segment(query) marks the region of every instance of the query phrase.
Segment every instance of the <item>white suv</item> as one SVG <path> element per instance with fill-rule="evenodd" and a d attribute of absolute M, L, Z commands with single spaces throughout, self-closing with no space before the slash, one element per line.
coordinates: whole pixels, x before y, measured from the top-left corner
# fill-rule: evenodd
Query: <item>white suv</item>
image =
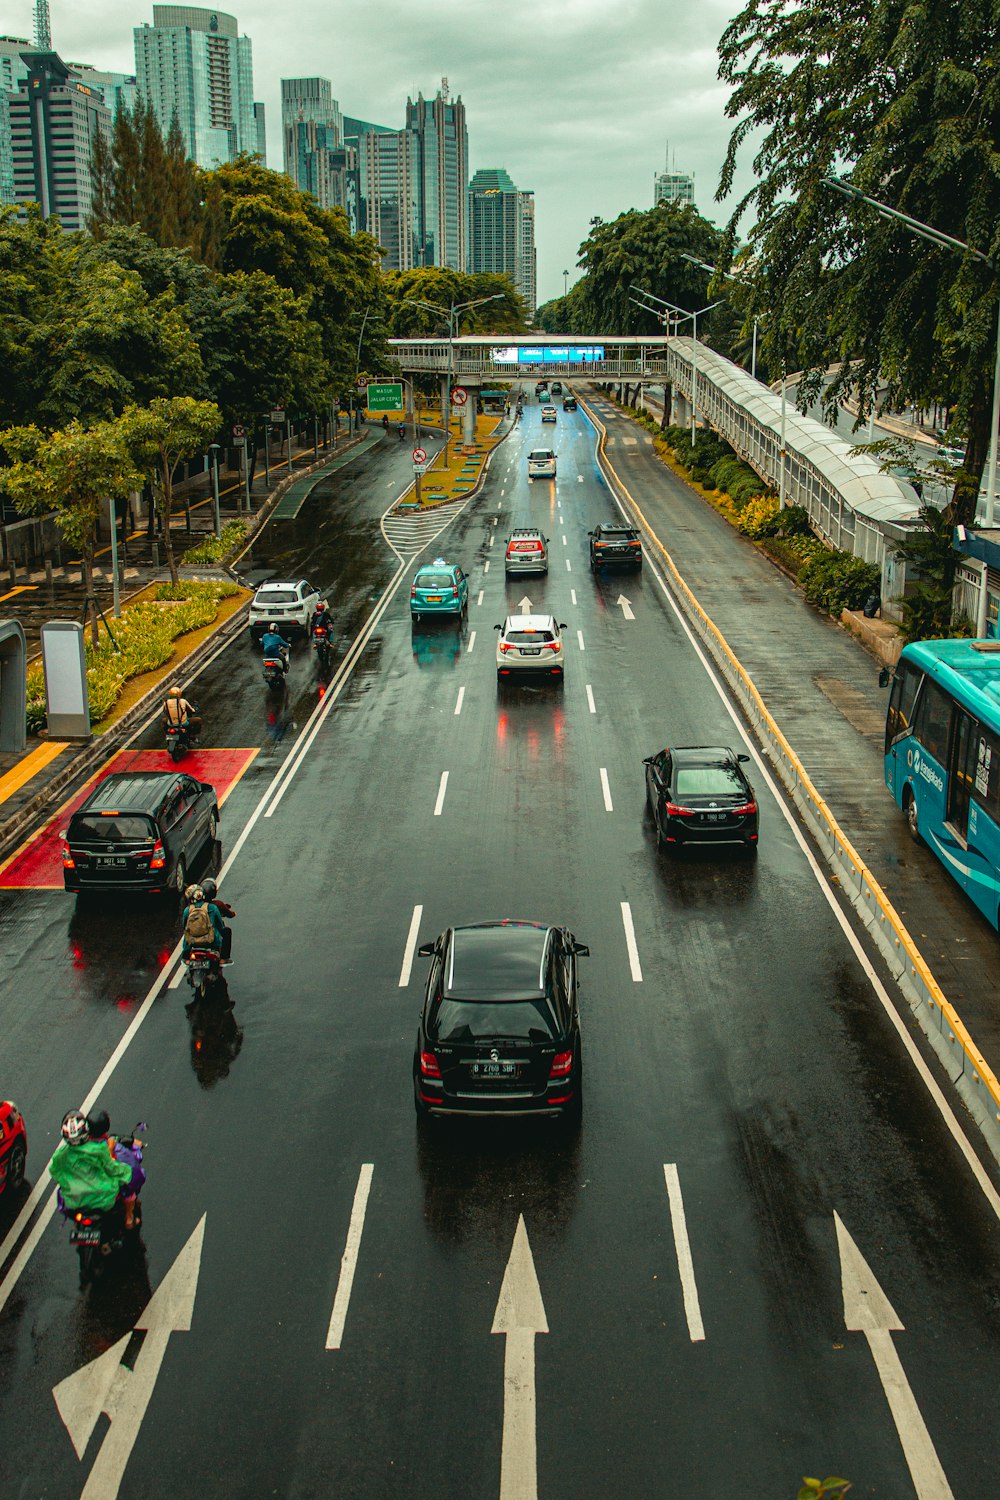
<path fill-rule="evenodd" d="M 536 477 L 556 477 L 556 456 L 552 449 L 536 449 L 529 452 L 527 461 L 528 475 L 529 480 Z"/>
<path fill-rule="evenodd" d="M 249 625 L 251 637 L 258 642 L 270 622 L 276 623 L 281 634 L 298 633 L 306 635 L 310 617 L 319 601 L 319 593 L 307 580 L 287 581 L 274 580 L 260 585 L 250 606 Z"/>
<path fill-rule="evenodd" d="M 497 646 L 496 665 L 498 682 L 516 672 L 540 673 L 563 680 L 563 651 L 562 630 L 566 628 L 565 622 L 557 623 L 552 615 L 532 614 L 510 616 L 500 625 L 493 627 L 500 633 Z"/>

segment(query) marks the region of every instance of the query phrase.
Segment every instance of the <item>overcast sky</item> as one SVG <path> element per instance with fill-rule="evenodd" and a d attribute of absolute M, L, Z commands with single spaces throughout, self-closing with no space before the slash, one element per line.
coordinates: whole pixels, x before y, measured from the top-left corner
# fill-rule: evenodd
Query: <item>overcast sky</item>
<path fill-rule="evenodd" d="M 281 168 L 280 78 L 313 74 L 328 77 L 344 113 L 396 128 L 402 126 L 407 95 L 433 96 L 445 75 L 466 106 L 471 169 L 504 166 L 519 187 L 535 190 L 539 302 L 562 293 L 564 267 L 575 280 L 578 249 L 593 215 L 608 219 L 629 208 L 651 207 L 654 171 L 663 169 L 668 140 L 672 164 L 695 175 L 697 206 L 720 223 L 728 211 L 713 200 L 730 128 L 724 114 L 726 91 L 717 78 L 716 44 L 740 0 L 485 0 L 301 0 L 287 8 L 271 0 L 244 0 L 229 8 L 254 45 L 255 96 L 267 105 L 269 166 Z M 50 0 L 53 47 L 66 59 L 127 72 L 134 72 L 133 27 L 152 20 L 152 8 L 116 0 Z M 2 25 L 7 33 L 33 37 L 31 0 L 6 0 Z M 744 158 L 737 186 L 749 184 L 750 165 Z"/>

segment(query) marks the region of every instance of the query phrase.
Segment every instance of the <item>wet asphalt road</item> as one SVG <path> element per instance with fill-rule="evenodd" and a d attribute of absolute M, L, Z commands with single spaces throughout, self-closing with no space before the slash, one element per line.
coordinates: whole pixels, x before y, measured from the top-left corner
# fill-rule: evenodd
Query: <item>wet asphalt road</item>
<path fill-rule="evenodd" d="M 223 887 L 237 910 L 232 1024 L 220 1035 L 193 1038 L 179 990 L 163 990 L 102 1093 L 114 1121 L 149 1120 L 144 1239 L 148 1257 L 81 1296 L 62 1226 L 48 1227 L 0 1315 L 0 1494 L 22 1498 L 81 1494 L 109 1426 L 103 1416 L 78 1460 L 51 1390 L 126 1334 L 205 1214 L 204 1243 L 191 1330 L 172 1334 L 119 1491 L 124 1496 L 498 1496 L 505 1340 L 490 1331 L 519 1215 L 523 1215 L 550 1332 L 536 1338 L 538 1495 L 555 1500 L 625 1489 L 634 1496 L 793 1495 L 803 1473 L 844 1473 L 861 1496 L 915 1493 L 865 1337 L 845 1329 L 834 1212 L 840 1215 L 906 1328 L 892 1338 L 954 1496 L 977 1500 L 992 1487 L 1000 1349 L 997 1222 L 902 1050 L 762 774 L 760 858 L 659 857 L 644 813 L 641 758 L 670 742 L 737 742 L 739 732 L 652 575 L 591 578 L 585 532 L 614 513 L 584 417 L 559 416 L 559 481 L 526 484 L 525 449 L 550 439 L 534 404 L 496 458 L 486 490 L 432 547 L 461 562 L 472 578 L 468 625 L 410 630 L 407 574 L 272 816 L 259 817 Z M 566 923 L 593 953 L 581 963 L 586 1093 L 582 1132 L 461 1122 L 417 1133 L 409 1077 L 425 961 L 399 984 L 414 906 L 421 905 L 420 942 L 453 923 L 507 915 Z M 41 1170 L 61 1114 L 90 1088 L 177 935 L 169 911 L 81 909 L 57 891 L 1 893 L 3 1081 L 29 1115 L 31 1170 Z M 330 591 L 344 652 L 398 570 L 377 519 L 405 483 L 406 455 L 386 443 L 319 487 L 296 522 L 271 526 L 254 565 L 309 575 Z M 271 721 L 256 654 L 238 642 L 198 682 L 209 744 L 264 747 L 223 810 L 224 858 L 320 699 L 313 665 L 297 650 L 287 706 Z M 568 623 L 566 685 L 496 687 L 493 626 L 523 594 Z M 324 1349 L 360 1171 L 374 1168 L 341 1348 Z M 705 1338 L 693 1343 L 679 1278 L 663 1164 L 677 1165 Z M 501 543 L 512 523 L 540 522 L 552 541 L 549 577 L 504 581 Z M 633 919 L 640 979 L 627 951 L 622 902 Z"/>

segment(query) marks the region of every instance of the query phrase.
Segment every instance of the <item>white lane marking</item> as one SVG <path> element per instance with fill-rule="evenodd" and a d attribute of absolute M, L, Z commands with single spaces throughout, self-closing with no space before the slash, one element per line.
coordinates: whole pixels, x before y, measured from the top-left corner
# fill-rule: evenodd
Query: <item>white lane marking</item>
<path fill-rule="evenodd" d="M 607 812 L 613 812 L 613 806 L 607 770 L 603 766 L 600 770 L 600 775 L 604 804 Z"/>
<path fill-rule="evenodd" d="M 566 569 L 568 572 L 571 571 L 571 562 L 567 557 L 566 562 Z"/>
<path fill-rule="evenodd" d="M 571 601 L 574 606 L 578 605 L 577 604 L 577 600 L 576 593 L 575 589 L 571 589 Z"/>
<path fill-rule="evenodd" d="M 471 653 L 475 644 L 476 636 L 476 631 L 472 629 L 467 648 L 467 653 Z"/>
<path fill-rule="evenodd" d="M 583 634 L 582 630 L 578 630 L 577 632 L 578 638 L 579 648 L 581 651 L 585 651 L 585 646 L 584 641 Z"/>
<path fill-rule="evenodd" d="M 728 698 L 726 687 L 709 660 L 656 564 L 652 562 L 651 571 L 731 719 L 752 760 L 766 783 L 847 941 L 949 1132 L 956 1143 L 992 1212 L 1000 1220 L 1000 1195 L 982 1165 L 952 1108 L 923 1058 L 839 902 L 832 887 L 809 846 L 774 778 L 771 769 L 743 726 L 735 706 Z M 634 519 L 615 496 L 620 513 L 631 524 Z"/>
<path fill-rule="evenodd" d="M 389 481 L 386 486 L 387 488 L 391 488 L 395 485 L 395 481 Z"/>
<path fill-rule="evenodd" d="M 491 547 L 494 545 L 495 539 L 495 533 L 491 533 L 488 538 L 488 546 Z"/>
<path fill-rule="evenodd" d="M 568 545 L 567 539 L 565 534 L 562 534 L 561 539 L 564 546 Z"/>
<path fill-rule="evenodd" d="M 490 565 L 489 559 L 484 564 L 484 570 L 483 568 L 484 574 L 489 572 Z"/>
<path fill-rule="evenodd" d="M 456 717 L 461 713 L 465 692 L 465 685 L 459 688 L 454 714 Z"/>
<path fill-rule="evenodd" d="M 633 982 L 641 982 L 643 977 L 638 953 L 630 904 L 624 901 L 620 903 L 631 974 Z"/>
<path fill-rule="evenodd" d="M 435 816 L 441 815 L 446 793 L 449 776 L 448 770 L 441 773 L 439 788 L 433 814 Z"/>
<path fill-rule="evenodd" d="M 423 905 L 418 903 L 414 908 L 404 948 L 404 952 L 398 985 L 398 987 L 406 987 L 410 979 L 419 928 L 422 919 Z"/>
<path fill-rule="evenodd" d="M 634 620 L 635 617 L 629 601 L 623 594 L 620 594 L 618 599 L 614 602 L 621 607 L 623 614 L 624 620 Z"/>
<path fill-rule="evenodd" d="M 504 1273 L 491 1331 L 505 1336 L 504 1375 L 504 1397 L 499 1500 L 537 1500 L 537 1431 L 535 1364 L 535 1339 L 537 1334 L 547 1334 L 549 1329 L 523 1216 L 519 1215 L 511 1253 Z"/>
<path fill-rule="evenodd" d="M 484 590 L 480 590 L 478 594 L 477 601 L 477 607 L 481 606 L 483 601 L 484 595 Z"/>
<path fill-rule="evenodd" d="M 586 692 L 590 714 L 596 714 L 596 709 L 593 692 L 592 688 L 590 684 L 586 684 Z"/>
<path fill-rule="evenodd" d="M 491 520 L 491 525 L 495 527 L 498 519 L 495 515 Z"/>
<path fill-rule="evenodd" d="M 683 1300 L 689 1335 L 692 1342 L 704 1341 L 705 1336 L 686 1223 L 686 1219 L 678 1171 L 676 1164 L 664 1164 L 664 1174 L 671 1215 L 674 1242 L 682 1290 Z"/>
<path fill-rule="evenodd" d="M 345 1246 L 341 1261 L 339 1278 L 325 1344 L 326 1350 L 339 1350 L 343 1336 L 357 1262 L 374 1168 L 373 1164 L 367 1163 L 361 1167 L 355 1193 Z"/>
<path fill-rule="evenodd" d="M 580 483 L 584 482 L 584 476 L 578 474 L 577 479 Z"/>
<path fill-rule="evenodd" d="M 505 488 L 502 488 L 500 493 L 502 498 L 505 494 Z"/>

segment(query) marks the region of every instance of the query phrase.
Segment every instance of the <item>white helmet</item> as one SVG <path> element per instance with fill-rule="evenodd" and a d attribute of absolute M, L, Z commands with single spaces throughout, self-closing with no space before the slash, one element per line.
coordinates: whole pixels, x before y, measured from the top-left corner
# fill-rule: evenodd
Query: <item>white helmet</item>
<path fill-rule="evenodd" d="M 61 1128 L 61 1132 L 65 1141 L 71 1145 L 81 1144 L 89 1138 L 89 1128 L 86 1116 L 77 1110 L 70 1110 L 64 1117 Z"/>

